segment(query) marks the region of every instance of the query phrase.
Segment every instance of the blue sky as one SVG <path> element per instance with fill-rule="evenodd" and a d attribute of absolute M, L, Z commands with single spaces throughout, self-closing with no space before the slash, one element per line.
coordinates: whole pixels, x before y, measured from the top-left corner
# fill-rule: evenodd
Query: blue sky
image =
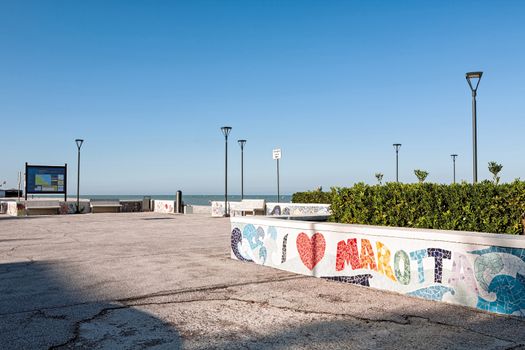
<path fill-rule="evenodd" d="M 224 140 L 219 128 L 223 125 L 232 125 L 229 152 L 229 193 L 240 193 L 240 149 L 235 140 L 245 138 L 245 193 L 275 193 L 276 172 L 271 149 L 282 147 L 281 194 L 318 187 L 345 186 L 361 181 L 375 183 L 374 173 L 383 172 L 387 182 L 395 179 L 395 154 L 392 143 L 400 142 L 400 181 L 415 182 L 414 168 L 429 171 L 428 182 L 451 182 L 452 173 L 451 153 L 457 153 L 457 179 L 472 180 L 471 95 L 463 74 L 470 70 L 484 70 L 478 93 L 478 141 L 479 179 L 490 178 L 486 164 L 492 160 L 503 163 L 502 181 L 510 181 L 525 174 L 524 145 L 525 120 L 523 110 L 525 91 L 525 2 L 521 1 L 70 1 L 0 1 L 0 119 L 2 123 L 0 178 L 8 181 L 8 187 L 15 187 L 17 174 L 26 161 L 35 164 L 69 164 L 70 189 L 76 188 L 76 138 L 86 139 L 82 152 L 81 193 L 91 194 L 164 194 L 180 190 L 188 194 L 224 193 Z"/>

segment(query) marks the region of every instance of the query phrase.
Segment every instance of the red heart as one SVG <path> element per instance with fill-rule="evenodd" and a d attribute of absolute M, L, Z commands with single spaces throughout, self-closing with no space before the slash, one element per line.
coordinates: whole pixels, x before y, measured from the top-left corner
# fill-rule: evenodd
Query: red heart
<path fill-rule="evenodd" d="M 325 252 L 326 244 L 324 237 L 321 233 L 316 233 L 310 238 L 306 234 L 301 232 L 297 237 L 296 241 L 297 249 L 301 259 L 304 264 L 308 269 L 312 270 L 315 266 L 323 257 Z"/>

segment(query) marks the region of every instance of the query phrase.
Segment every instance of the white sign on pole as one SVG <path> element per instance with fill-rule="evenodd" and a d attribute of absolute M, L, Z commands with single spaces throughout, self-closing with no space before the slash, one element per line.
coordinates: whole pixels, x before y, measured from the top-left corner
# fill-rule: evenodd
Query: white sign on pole
<path fill-rule="evenodd" d="M 282 158 L 281 157 L 281 150 L 280 148 L 278 149 L 274 149 L 273 152 L 273 158 L 274 160 Z"/>

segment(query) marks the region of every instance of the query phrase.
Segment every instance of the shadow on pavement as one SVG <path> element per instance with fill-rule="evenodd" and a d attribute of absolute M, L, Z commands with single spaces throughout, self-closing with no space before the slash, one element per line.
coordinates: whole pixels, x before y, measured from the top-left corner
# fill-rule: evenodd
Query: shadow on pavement
<path fill-rule="evenodd" d="M 147 313 L 112 302 L 104 302 L 98 295 L 96 285 L 86 292 L 77 282 L 81 276 L 72 276 L 56 262 L 44 262 L 29 262 L 9 263 L 0 265 L 0 343 L 2 349 L 62 349 L 75 348 L 98 349 L 117 349 L 158 348 L 176 349 L 181 347 L 181 340 L 178 332 L 171 326 Z"/>

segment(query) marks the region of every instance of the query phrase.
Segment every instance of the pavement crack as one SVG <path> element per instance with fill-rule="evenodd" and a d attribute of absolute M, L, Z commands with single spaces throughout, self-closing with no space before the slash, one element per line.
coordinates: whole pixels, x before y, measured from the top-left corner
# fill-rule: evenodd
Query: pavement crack
<path fill-rule="evenodd" d="M 48 348 L 48 350 L 52 350 L 59 349 L 66 347 L 75 343 L 79 339 L 80 335 L 80 328 L 82 324 L 91 322 L 92 321 L 107 314 L 110 311 L 127 308 L 129 307 L 125 305 L 116 305 L 114 306 L 102 308 L 99 312 L 94 315 L 84 319 L 78 321 L 74 323 L 73 328 L 73 336 L 69 338 L 69 339 L 62 343 L 57 345 L 53 345 Z"/>
<path fill-rule="evenodd" d="M 304 310 L 296 308 L 275 305 L 271 304 L 267 301 L 257 301 L 230 297 L 218 298 L 208 298 L 204 297 L 202 298 L 191 299 L 172 301 L 149 302 L 126 304 L 126 305 L 131 307 L 140 306 L 159 305 L 178 304 L 198 302 L 223 301 L 233 301 L 251 304 L 257 304 L 265 307 L 269 307 L 305 314 L 313 314 L 334 316 L 341 317 L 347 317 L 367 322 L 385 322 L 403 325 L 409 325 L 411 320 L 401 321 L 394 320 L 392 319 L 368 318 L 352 315 L 345 313 L 339 313 L 323 311 L 309 310 Z"/>
<path fill-rule="evenodd" d="M 477 331 L 463 326 L 445 323 L 440 321 L 432 320 L 428 317 L 421 316 L 417 315 L 401 315 L 411 322 L 410 321 L 410 319 L 414 318 L 415 319 L 421 319 L 433 324 L 449 327 L 455 328 L 474 333 L 484 336 L 516 344 L 514 340 L 500 337 L 485 333 L 486 332 Z M 508 349 L 513 349 L 514 347 L 514 346 L 510 348 Z M 518 346 L 521 344 L 517 344 Z"/>
<path fill-rule="evenodd" d="M 238 287 L 250 285 L 254 285 L 270 283 L 301 279 L 308 278 L 308 276 L 294 276 L 278 279 L 267 280 L 259 281 L 253 281 L 231 284 L 221 284 L 204 287 L 191 288 L 187 289 L 174 290 L 160 291 L 139 296 L 132 297 L 120 299 L 117 300 L 118 302 L 125 303 L 142 300 L 150 298 L 175 295 L 196 292 L 207 292 L 217 290 L 225 289 L 233 287 Z"/>
<path fill-rule="evenodd" d="M 259 301 L 232 297 L 212 298 L 202 297 L 204 298 L 200 298 L 172 301 L 149 302 L 126 304 L 131 307 L 140 306 L 158 305 L 179 304 L 199 302 L 222 301 L 233 301 L 251 304 L 256 304 L 265 307 L 269 307 L 308 315 L 309 314 L 324 315 L 337 317 L 350 318 L 368 323 L 376 322 L 379 323 L 391 323 L 405 326 L 413 324 L 411 319 L 422 319 L 432 324 L 453 328 L 455 328 L 488 337 L 511 343 L 514 345 L 504 350 L 519 349 L 523 344 L 516 344 L 514 340 L 496 336 L 457 325 L 445 323 L 440 321 L 431 320 L 431 318 L 414 315 L 398 315 L 404 320 L 402 321 L 385 318 L 371 318 L 358 316 L 346 313 L 314 310 L 301 309 L 293 307 L 274 305 L 267 301 Z"/>

